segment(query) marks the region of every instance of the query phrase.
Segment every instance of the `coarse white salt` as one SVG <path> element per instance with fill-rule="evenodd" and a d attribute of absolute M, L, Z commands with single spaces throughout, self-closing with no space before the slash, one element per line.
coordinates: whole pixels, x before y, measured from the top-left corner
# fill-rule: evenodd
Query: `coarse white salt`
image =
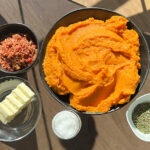
<path fill-rule="evenodd" d="M 60 112 L 55 115 L 52 121 L 52 128 L 54 132 L 59 138 L 67 140 L 68 139 L 70 139 L 76 136 L 79 132 L 81 128 L 81 120 L 79 116 L 75 113 L 74 112 L 65 110 Z"/>

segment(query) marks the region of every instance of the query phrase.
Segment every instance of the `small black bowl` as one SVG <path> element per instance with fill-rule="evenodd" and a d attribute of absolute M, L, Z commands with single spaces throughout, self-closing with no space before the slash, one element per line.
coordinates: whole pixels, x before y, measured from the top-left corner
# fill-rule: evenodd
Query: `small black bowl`
<path fill-rule="evenodd" d="M 104 20 L 104 21 L 115 15 L 120 16 L 124 16 L 120 14 L 113 11 L 102 8 L 98 8 L 92 7 L 94 8 L 85 8 L 76 10 L 69 13 L 65 15 L 61 18 L 52 26 L 43 42 L 41 49 L 41 54 L 39 66 L 40 72 L 41 77 L 43 82 L 45 86 L 48 90 L 51 95 L 59 102 L 65 106 L 77 112 L 81 112 L 83 114 L 105 114 L 103 113 L 93 113 L 78 111 L 71 107 L 69 103 L 69 97 L 68 95 L 62 96 L 55 93 L 48 85 L 45 80 L 45 75 L 43 71 L 43 67 L 42 66 L 45 55 L 46 49 L 46 47 L 49 41 L 52 37 L 57 29 L 61 26 L 67 26 L 74 23 L 93 17 L 96 19 Z M 140 59 L 141 66 L 141 70 L 140 68 L 139 72 L 141 79 L 139 84 L 134 95 L 131 96 L 130 101 L 134 98 L 134 97 L 140 90 L 144 84 L 146 80 L 149 70 L 149 51 L 147 43 L 142 33 L 138 27 L 130 20 L 128 18 L 128 25 L 127 23 L 128 29 L 133 29 L 139 34 L 140 46 L 140 53 L 141 61 Z M 125 104 L 121 105 L 117 105 L 116 107 L 112 107 L 110 111 L 107 112 L 107 113 L 116 111 L 117 110 L 123 107 Z"/>
<path fill-rule="evenodd" d="M 0 27 L 0 41 L 6 38 L 8 37 L 6 36 L 10 36 L 9 35 L 18 33 L 19 34 L 23 34 L 27 35 L 27 38 L 31 39 L 37 47 L 37 54 L 36 58 L 32 63 L 31 65 L 23 69 L 16 71 L 12 72 L 7 70 L 2 70 L 0 66 L 0 71 L 6 73 L 10 75 L 23 73 L 25 72 L 32 67 L 33 67 L 33 65 L 37 62 L 39 55 L 39 46 L 38 41 L 34 33 L 33 32 L 27 25 L 19 23 L 12 23 L 10 24 L 5 24 L 1 26 Z"/>

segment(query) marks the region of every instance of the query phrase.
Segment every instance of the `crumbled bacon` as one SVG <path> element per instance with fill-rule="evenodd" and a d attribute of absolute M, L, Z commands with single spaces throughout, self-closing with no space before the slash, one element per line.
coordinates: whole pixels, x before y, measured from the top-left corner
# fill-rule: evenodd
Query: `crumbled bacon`
<path fill-rule="evenodd" d="M 28 40 L 26 35 L 14 34 L 6 38 L 2 41 L 0 43 L 0 63 L 1 69 L 10 71 L 12 72 L 20 70 L 26 68 L 26 67 L 31 65 L 32 62 L 36 59 L 37 51 L 37 46 L 32 42 L 34 41 Z"/>

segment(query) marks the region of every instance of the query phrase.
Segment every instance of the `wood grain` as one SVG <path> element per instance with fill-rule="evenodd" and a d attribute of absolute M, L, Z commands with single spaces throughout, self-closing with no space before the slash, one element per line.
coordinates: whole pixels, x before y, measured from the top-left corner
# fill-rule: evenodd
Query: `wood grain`
<path fill-rule="evenodd" d="M 127 123 L 125 115 L 126 111 L 131 103 L 138 97 L 150 91 L 150 76 L 148 76 L 147 80 L 144 86 L 132 102 L 128 104 L 121 109 L 115 112 L 105 115 L 97 116 L 91 115 L 93 116 L 81 116 L 83 125 L 80 133 L 75 139 L 67 141 L 59 140 L 54 134 L 51 127 L 51 122 L 54 115 L 65 108 L 53 99 L 44 86 L 41 80 L 39 72 L 38 63 L 34 68 L 28 71 L 28 78 L 30 82 L 34 87 L 38 89 L 41 96 L 42 101 L 43 105 L 43 110 L 41 118 L 34 132 L 21 141 L 9 143 L 0 142 L 0 150 L 31 150 L 29 149 L 36 150 L 135 150 L 149 150 L 149 143 L 146 143 L 138 139 L 133 133 L 129 127 Z M 40 43 L 46 35 L 50 28 L 56 21 L 58 19 L 65 14 L 70 11 L 81 7 L 81 6 L 70 1 L 64 0 L 28 0 L 24 1 L 22 0 L 22 5 L 23 15 L 25 23 L 33 29 L 38 38 Z M 149 0 L 130 0 L 101 0 L 89 5 L 100 7 L 103 7 L 114 10 L 130 18 L 140 27 L 142 31 L 147 33 L 147 38 L 150 39 L 150 30 L 149 26 L 150 22 L 149 15 L 150 17 L 150 7 Z M 18 0 L 0 0 L 0 24 L 14 22 L 21 22 L 22 20 L 20 13 L 20 9 L 18 4 Z"/>

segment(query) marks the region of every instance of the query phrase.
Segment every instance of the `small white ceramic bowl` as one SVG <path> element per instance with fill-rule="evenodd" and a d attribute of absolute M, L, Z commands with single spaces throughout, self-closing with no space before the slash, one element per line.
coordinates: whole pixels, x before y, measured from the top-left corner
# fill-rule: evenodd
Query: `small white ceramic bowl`
<path fill-rule="evenodd" d="M 146 94 L 136 99 L 129 107 L 126 113 L 126 115 L 127 121 L 134 134 L 140 139 L 146 142 L 150 142 L 150 134 L 145 134 L 141 132 L 141 131 L 137 129 L 133 122 L 132 118 L 132 114 L 136 106 L 140 104 L 148 102 L 149 104 L 150 102 L 150 93 L 148 94 Z"/>

